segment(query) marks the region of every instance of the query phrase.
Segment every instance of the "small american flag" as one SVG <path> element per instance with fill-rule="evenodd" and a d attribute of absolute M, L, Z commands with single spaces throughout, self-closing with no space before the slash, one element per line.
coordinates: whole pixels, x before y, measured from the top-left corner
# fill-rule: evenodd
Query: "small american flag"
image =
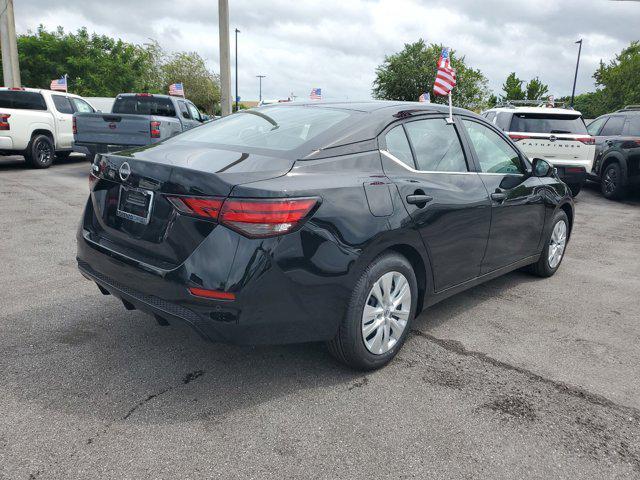
<path fill-rule="evenodd" d="M 59 78 L 61 79 L 56 79 L 52 80 L 50 86 L 50 90 L 61 91 L 67 92 L 67 80 L 66 75 Z"/>
<path fill-rule="evenodd" d="M 322 98 L 321 88 L 313 88 L 311 91 L 310 95 L 310 99 L 315 100 L 321 100 Z"/>
<path fill-rule="evenodd" d="M 450 66 L 449 49 L 447 48 L 443 48 L 438 64 L 438 69 L 433 90 L 436 95 L 448 95 L 455 86 L 456 84 L 456 77 L 455 70 Z"/>
<path fill-rule="evenodd" d="M 430 102 L 430 96 L 428 92 L 425 92 L 419 96 L 419 102 L 431 103 Z"/>
<path fill-rule="evenodd" d="M 184 91 L 183 84 L 181 83 L 174 83 L 176 84 L 171 84 L 169 87 L 169 95 L 176 96 L 180 96 L 184 97 Z"/>

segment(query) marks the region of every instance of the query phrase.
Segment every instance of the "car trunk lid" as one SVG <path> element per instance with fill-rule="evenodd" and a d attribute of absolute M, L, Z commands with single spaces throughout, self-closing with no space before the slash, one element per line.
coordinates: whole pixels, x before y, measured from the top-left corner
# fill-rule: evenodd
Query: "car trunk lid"
<path fill-rule="evenodd" d="M 176 210 L 167 197 L 178 195 L 227 198 L 236 185 L 274 178 L 285 174 L 292 168 L 294 160 L 220 149 L 205 145 L 185 144 L 174 140 L 170 143 L 160 144 L 150 149 L 143 148 L 132 151 L 98 156 L 92 168 L 98 179 L 93 186 L 91 197 L 93 216 L 85 219 L 85 228 L 98 239 L 102 246 L 122 255 L 164 269 L 171 269 L 182 263 L 217 226 L 216 222 L 178 214 Z"/>

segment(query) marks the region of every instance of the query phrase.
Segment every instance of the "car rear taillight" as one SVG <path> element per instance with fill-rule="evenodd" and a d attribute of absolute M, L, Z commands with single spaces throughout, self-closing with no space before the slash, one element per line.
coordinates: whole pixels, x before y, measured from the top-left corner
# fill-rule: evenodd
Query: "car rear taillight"
<path fill-rule="evenodd" d="M 517 142 L 517 141 L 530 138 L 530 136 L 517 134 L 509 134 L 509 136 L 513 141 Z"/>
<path fill-rule="evenodd" d="M 229 198 L 225 200 L 219 197 L 168 196 L 166 197 L 180 213 L 209 220 L 216 220 L 220 223 L 250 238 L 263 238 L 288 233 L 300 226 L 309 216 L 319 202 L 318 198 L 247 199 L 241 198 Z"/>
<path fill-rule="evenodd" d="M 180 212 L 188 215 L 200 217 L 209 220 L 217 220 L 224 200 L 223 198 L 215 197 L 200 197 L 178 196 L 168 196 L 167 198 L 172 205 Z"/>
<path fill-rule="evenodd" d="M 596 138 L 588 136 L 590 137 L 578 137 L 574 139 L 586 145 L 595 145 L 595 139 Z"/>
<path fill-rule="evenodd" d="M 77 123 L 75 115 L 72 119 L 72 132 L 75 136 L 77 133 Z"/>
<path fill-rule="evenodd" d="M 8 123 L 8 119 L 9 119 L 11 115 L 10 114 L 0 113 L 0 130 L 10 130 L 10 124 Z"/>
<path fill-rule="evenodd" d="M 262 238 L 287 233 L 298 227 L 308 216 L 318 203 L 318 198 L 302 198 L 280 199 L 240 199 L 230 198 L 224 202 L 220 216 L 221 223 L 251 238 Z"/>
<path fill-rule="evenodd" d="M 150 124 L 150 134 L 151 138 L 160 138 L 161 134 L 160 133 L 160 128 L 161 122 L 157 121 L 151 121 Z"/>

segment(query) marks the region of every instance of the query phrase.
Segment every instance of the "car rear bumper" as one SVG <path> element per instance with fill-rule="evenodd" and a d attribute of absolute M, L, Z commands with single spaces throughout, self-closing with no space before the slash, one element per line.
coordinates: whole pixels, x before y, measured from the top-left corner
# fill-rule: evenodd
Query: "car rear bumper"
<path fill-rule="evenodd" d="M 555 166 L 559 178 L 569 185 L 582 185 L 585 181 L 587 177 L 587 173 L 585 168 L 582 166 L 558 165 Z"/>
<path fill-rule="evenodd" d="M 0 136 L 0 150 L 12 150 L 14 149 L 13 144 L 13 140 L 11 137 L 5 136 Z"/>
<path fill-rule="evenodd" d="M 84 154 L 88 156 L 93 159 L 97 153 L 107 153 L 116 152 L 132 148 L 140 147 L 142 145 L 132 145 L 110 144 L 82 143 L 84 142 L 73 142 L 72 147 L 73 151 Z"/>
<path fill-rule="evenodd" d="M 251 245 L 238 246 L 233 263 L 233 271 L 223 278 L 236 294 L 235 301 L 217 300 L 192 296 L 188 287 L 199 286 L 191 280 L 207 276 L 206 268 L 217 258 L 204 248 L 197 248 L 191 259 L 173 270 L 164 271 L 134 262 L 91 241 L 86 230 L 81 227 L 77 235 L 78 245 L 77 261 L 80 272 L 98 285 L 103 293 L 107 292 L 123 301 L 125 307 L 138 309 L 170 323 L 179 322 L 190 326 L 203 338 L 210 341 L 236 344 L 280 344 L 329 340 L 333 337 L 345 313 L 350 291 L 344 277 L 328 277 L 321 272 L 306 271 L 300 268 L 289 269 L 279 265 L 272 252 L 265 251 L 263 255 Z M 301 243 L 294 232 L 285 250 L 291 253 L 293 245 Z M 281 259 L 285 265 L 292 259 Z M 261 248 L 269 250 L 262 241 Z"/>

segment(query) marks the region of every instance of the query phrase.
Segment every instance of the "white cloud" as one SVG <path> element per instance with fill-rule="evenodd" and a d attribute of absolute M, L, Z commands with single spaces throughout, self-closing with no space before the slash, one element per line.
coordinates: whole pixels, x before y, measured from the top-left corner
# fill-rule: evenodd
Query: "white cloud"
<path fill-rule="evenodd" d="M 239 27 L 239 71 L 240 97 L 254 100 L 258 93 L 257 73 L 267 75 L 262 85 L 265 98 L 283 98 L 291 92 L 305 98 L 312 87 L 321 87 L 328 98 L 369 99 L 375 68 L 388 55 L 421 37 L 427 41 L 447 44 L 465 56 L 471 65 L 482 70 L 489 79 L 491 88 L 497 92 L 508 73 L 515 70 L 522 79 L 537 76 L 550 85 L 551 93 L 558 95 L 570 93 L 577 50 L 576 39 L 584 38 L 577 92 L 593 90 L 592 75 L 601 59 L 608 61 L 631 41 L 639 39 L 640 3 L 599 0 L 532 1 L 466 0 L 452 1 L 388 0 L 297 0 L 230 0 L 231 30 Z M 213 0 L 154 0 L 68 0 L 52 8 L 49 0 L 21 0 L 15 5 L 17 28 L 21 33 L 42 24 L 51 29 L 59 25 L 70 31 L 85 25 L 89 30 L 116 36 L 139 44 L 154 37 L 168 50 L 186 50 L 200 53 L 214 70 L 218 70 L 217 2 Z"/>

